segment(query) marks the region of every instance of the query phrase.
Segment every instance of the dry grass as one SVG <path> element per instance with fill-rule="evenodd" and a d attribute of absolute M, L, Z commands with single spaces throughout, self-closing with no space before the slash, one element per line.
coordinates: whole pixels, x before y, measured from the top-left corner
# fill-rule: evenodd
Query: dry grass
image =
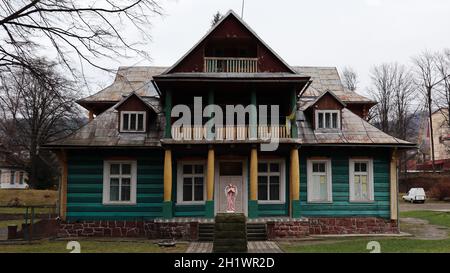
<path fill-rule="evenodd" d="M 49 190 L 38 190 L 26 189 L 22 190 L 12 189 L 0 189 L 0 206 L 7 206 L 12 204 L 10 203 L 18 203 L 19 206 L 55 206 L 57 199 L 57 191 Z"/>

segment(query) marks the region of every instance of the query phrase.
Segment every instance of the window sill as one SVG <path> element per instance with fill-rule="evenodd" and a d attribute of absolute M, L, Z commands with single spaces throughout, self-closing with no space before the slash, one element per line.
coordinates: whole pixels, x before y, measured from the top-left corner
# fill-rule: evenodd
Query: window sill
<path fill-rule="evenodd" d="M 258 200 L 258 204 L 265 205 L 269 205 L 274 204 L 274 205 L 278 204 L 279 205 L 287 203 L 284 201 L 268 201 Z"/>
<path fill-rule="evenodd" d="M 188 201 L 184 202 L 177 202 L 176 205 L 179 206 L 197 205 L 205 205 L 206 203 L 206 201 Z"/>
<path fill-rule="evenodd" d="M 375 203 L 375 200 L 350 200 L 349 203 L 356 204 L 371 204 Z"/>
<path fill-rule="evenodd" d="M 307 204 L 333 204 L 333 201 L 307 201 Z"/>
<path fill-rule="evenodd" d="M 138 204 L 135 202 L 103 202 L 102 204 L 106 206 L 134 206 Z"/>

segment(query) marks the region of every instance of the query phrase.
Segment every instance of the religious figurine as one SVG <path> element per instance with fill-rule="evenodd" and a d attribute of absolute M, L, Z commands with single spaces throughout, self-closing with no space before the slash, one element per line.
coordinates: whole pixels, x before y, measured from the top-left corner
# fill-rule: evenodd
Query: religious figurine
<path fill-rule="evenodd" d="M 236 209 L 235 208 L 235 203 L 237 192 L 237 188 L 235 185 L 231 184 L 230 184 L 225 187 L 225 192 L 227 199 L 227 213 L 234 213 Z"/>

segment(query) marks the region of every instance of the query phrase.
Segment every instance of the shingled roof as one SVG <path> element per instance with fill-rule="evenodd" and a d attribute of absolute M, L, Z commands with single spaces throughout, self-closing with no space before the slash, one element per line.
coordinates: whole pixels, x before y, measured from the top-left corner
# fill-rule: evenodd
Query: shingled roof
<path fill-rule="evenodd" d="M 121 101 L 123 97 L 128 95 L 133 92 L 141 96 L 153 96 L 157 95 L 156 90 L 151 81 L 155 75 L 159 75 L 165 71 L 168 67 L 150 66 L 137 66 L 133 67 L 119 67 L 114 81 L 111 85 L 100 91 L 92 95 L 78 101 L 81 105 L 84 102 L 100 102 L 104 101 L 109 102 L 113 101 L 114 102 Z"/>
<path fill-rule="evenodd" d="M 141 99 L 155 110 L 157 115 L 155 124 L 151 124 L 150 130 L 146 133 L 120 133 L 118 129 L 119 116 L 116 107 L 119 103 L 118 103 L 101 114 L 74 133 L 66 138 L 58 141 L 47 144 L 48 147 L 70 146 L 81 147 L 87 146 L 104 147 L 113 147 L 122 146 L 131 147 L 135 146 L 140 147 L 144 146 L 149 147 L 160 147 L 160 140 L 163 135 L 163 125 L 164 119 L 159 99 L 154 97 L 141 97 Z"/>

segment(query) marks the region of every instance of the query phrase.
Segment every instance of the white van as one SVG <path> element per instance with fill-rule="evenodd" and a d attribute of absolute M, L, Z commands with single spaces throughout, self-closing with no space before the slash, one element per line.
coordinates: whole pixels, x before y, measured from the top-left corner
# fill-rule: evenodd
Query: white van
<path fill-rule="evenodd" d="M 426 197 L 426 196 L 425 192 L 423 188 L 411 188 L 408 193 L 409 194 L 405 195 L 402 197 L 404 201 L 413 203 L 417 202 L 421 203 L 425 203 Z"/>

